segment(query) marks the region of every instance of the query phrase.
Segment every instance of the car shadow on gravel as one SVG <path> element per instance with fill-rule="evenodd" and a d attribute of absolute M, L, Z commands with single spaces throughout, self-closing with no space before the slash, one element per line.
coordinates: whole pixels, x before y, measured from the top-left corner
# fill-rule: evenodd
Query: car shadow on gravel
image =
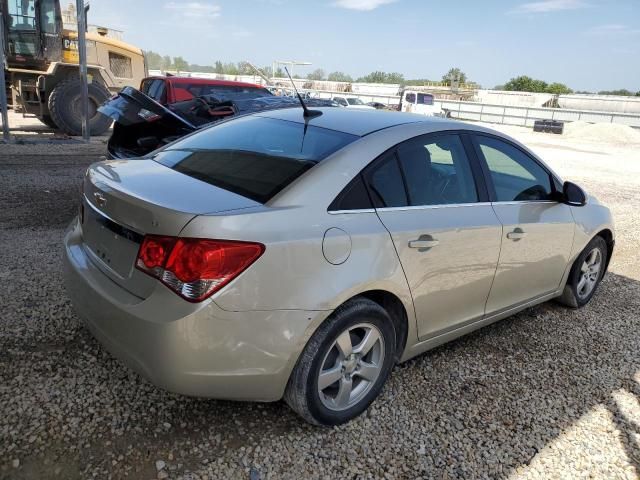
<path fill-rule="evenodd" d="M 640 326 L 640 281 L 609 273 L 591 303 L 580 310 L 567 309 L 553 302 L 542 304 L 436 349 L 397 368 L 384 401 L 412 410 L 412 416 L 433 425 L 424 427 L 421 442 L 427 455 L 453 462 L 457 466 L 444 468 L 444 473 L 466 478 L 486 475 L 503 478 L 524 472 L 539 452 L 563 438 L 574 429 L 581 428 L 585 417 L 597 407 L 608 409 L 610 421 L 594 427 L 607 439 L 608 449 L 618 450 L 619 461 L 635 469 L 636 475 L 640 475 L 640 341 L 637 333 Z M 583 458 L 564 458 L 569 463 L 586 465 L 598 442 L 584 438 Z M 617 398 L 621 392 L 632 398 L 628 401 L 635 409 L 622 409 Z M 567 457 L 576 451 L 564 451 Z M 438 477 L 443 472 L 436 467 Z"/>
<path fill-rule="evenodd" d="M 630 464 L 633 465 L 638 477 L 640 477 L 640 411 L 636 411 L 633 419 L 630 415 L 621 409 L 617 403 L 611 402 L 614 404 L 609 407 L 615 424 L 620 433 L 619 438 L 624 448 L 625 452 Z M 629 393 L 632 397 L 636 405 L 640 405 L 640 384 L 636 383 L 631 384 Z"/>

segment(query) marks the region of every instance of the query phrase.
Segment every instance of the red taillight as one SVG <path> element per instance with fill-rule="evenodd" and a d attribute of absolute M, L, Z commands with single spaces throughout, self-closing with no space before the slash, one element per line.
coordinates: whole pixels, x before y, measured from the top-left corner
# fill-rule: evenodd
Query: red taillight
<path fill-rule="evenodd" d="M 138 255 L 135 267 L 158 279 L 185 299 L 194 302 L 202 301 L 231 281 L 261 256 L 265 249 L 263 244 L 249 242 L 154 236 L 145 236 Z"/>
<path fill-rule="evenodd" d="M 145 271 L 153 269 L 157 267 L 164 267 L 165 263 L 177 239 L 172 237 L 146 236 L 140 249 L 138 257 L 138 267 L 144 267 Z"/>

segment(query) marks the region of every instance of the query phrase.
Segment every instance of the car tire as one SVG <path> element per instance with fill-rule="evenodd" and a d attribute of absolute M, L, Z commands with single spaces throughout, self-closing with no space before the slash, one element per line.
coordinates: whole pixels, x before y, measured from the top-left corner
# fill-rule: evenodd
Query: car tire
<path fill-rule="evenodd" d="M 48 105 L 51 118 L 60 130 L 69 135 L 76 136 L 82 134 L 81 91 L 81 83 L 79 77 L 70 77 L 57 84 L 49 96 Z M 112 122 L 110 118 L 98 112 L 97 108 L 111 97 L 109 90 L 102 84 L 94 81 L 88 84 L 89 104 L 89 129 L 91 135 L 102 135 L 108 130 Z"/>
<path fill-rule="evenodd" d="M 339 307 L 318 329 L 309 340 L 298 360 L 290 377 L 284 397 L 289 406 L 309 423 L 328 426 L 342 424 L 360 415 L 377 397 L 388 377 L 395 362 L 396 333 L 391 319 L 385 309 L 378 304 L 366 298 L 356 298 Z"/>
<path fill-rule="evenodd" d="M 562 295 L 557 299 L 561 304 L 573 308 L 579 308 L 587 304 L 592 298 L 604 275 L 608 260 L 608 249 L 605 241 L 601 236 L 596 236 L 589 243 L 574 262 Z"/>
<path fill-rule="evenodd" d="M 45 115 L 39 118 L 39 119 L 43 124 L 52 129 L 57 130 L 58 130 L 58 128 L 56 124 L 53 120 L 51 116 L 47 115 Z"/>

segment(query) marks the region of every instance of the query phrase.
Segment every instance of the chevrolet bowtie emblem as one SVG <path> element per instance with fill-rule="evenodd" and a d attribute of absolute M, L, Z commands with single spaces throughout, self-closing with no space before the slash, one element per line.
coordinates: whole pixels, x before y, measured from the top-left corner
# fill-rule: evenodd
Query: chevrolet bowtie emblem
<path fill-rule="evenodd" d="M 107 200 L 105 197 L 105 196 L 98 192 L 95 192 L 94 194 L 94 198 L 95 200 L 97 205 L 102 208 L 103 207 L 106 205 L 107 201 Z"/>

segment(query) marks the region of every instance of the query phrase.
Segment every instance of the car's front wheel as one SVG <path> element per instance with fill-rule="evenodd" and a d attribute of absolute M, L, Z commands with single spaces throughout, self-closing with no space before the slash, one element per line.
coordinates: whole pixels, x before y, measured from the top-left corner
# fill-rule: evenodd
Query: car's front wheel
<path fill-rule="evenodd" d="M 562 295 L 558 300 L 565 305 L 574 308 L 582 307 L 590 301 L 603 277 L 606 269 L 608 251 L 606 242 L 601 236 L 595 236 L 580 254 L 572 267 L 567 284 Z"/>
<path fill-rule="evenodd" d="M 284 398 L 291 408 L 312 424 L 335 425 L 346 422 L 362 413 L 378 395 L 394 364 L 395 354 L 395 331 L 388 313 L 378 304 L 366 298 L 357 298 L 338 308 L 314 334 L 306 345 L 291 375 Z"/>

